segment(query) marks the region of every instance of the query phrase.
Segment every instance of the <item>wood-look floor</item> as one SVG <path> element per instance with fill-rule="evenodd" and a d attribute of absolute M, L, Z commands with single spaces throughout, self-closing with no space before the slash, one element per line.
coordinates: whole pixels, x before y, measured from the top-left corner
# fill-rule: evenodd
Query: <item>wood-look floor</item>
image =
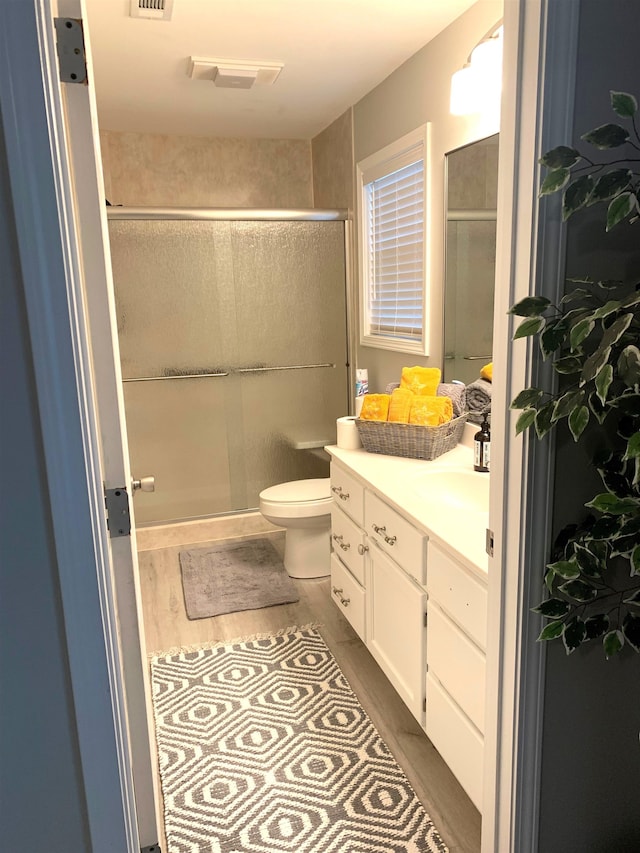
<path fill-rule="evenodd" d="M 477 853 L 480 849 L 480 815 L 368 651 L 330 598 L 329 579 L 295 581 L 301 599 L 296 603 L 190 621 L 185 614 L 178 554 L 189 542 L 139 552 L 140 576 L 147 652 L 164 651 L 172 648 L 225 641 L 288 627 L 315 623 L 359 700 L 410 781 L 416 793 L 452 853 Z M 268 534 L 282 553 L 284 533 Z M 198 541 L 195 547 L 204 547 L 208 542 Z M 162 850 L 167 849 L 162 838 Z"/>

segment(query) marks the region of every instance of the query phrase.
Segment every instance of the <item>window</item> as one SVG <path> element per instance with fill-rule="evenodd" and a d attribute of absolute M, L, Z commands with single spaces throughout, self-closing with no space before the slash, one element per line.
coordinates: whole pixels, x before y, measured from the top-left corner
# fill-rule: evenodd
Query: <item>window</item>
<path fill-rule="evenodd" d="M 361 344 L 407 352 L 427 354 L 426 323 L 426 212 L 427 186 L 427 129 L 425 125 L 358 164 L 360 243 L 361 314 Z"/>

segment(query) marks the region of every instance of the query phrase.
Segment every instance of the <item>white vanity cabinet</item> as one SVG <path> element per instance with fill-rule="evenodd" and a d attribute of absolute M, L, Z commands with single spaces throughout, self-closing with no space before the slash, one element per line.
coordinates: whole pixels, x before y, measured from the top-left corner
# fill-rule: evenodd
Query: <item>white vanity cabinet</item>
<path fill-rule="evenodd" d="M 427 650 L 428 654 L 426 733 L 465 789 L 477 808 L 481 810 L 484 742 L 485 666 L 487 591 L 485 584 L 443 549 L 432 543 L 429 552 L 429 567 L 427 576 L 428 602 Z"/>

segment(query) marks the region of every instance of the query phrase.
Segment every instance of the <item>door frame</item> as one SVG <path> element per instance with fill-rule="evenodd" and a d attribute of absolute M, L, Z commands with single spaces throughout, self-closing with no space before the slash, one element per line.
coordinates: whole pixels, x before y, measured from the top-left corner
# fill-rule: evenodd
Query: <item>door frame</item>
<path fill-rule="evenodd" d="M 48 0 L 0 3 L 0 93 L 43 436 L 81 760 L 93 851 L 139 851 L 131 753 L 110 550 L 104 512 L 98 410 L 93 384 L 89 328 L 84 303 L 80 245 L 74 226 L 75 200 L 59 122 L 49 88 L 58 71 L 54 47 L 43 25 L 52 6 Z M 513 151 L 500 160 L 499 209 L 507 225 L 498 238 L 497 278 L 503 284 L 494 327 L 495 357 L 509 367 L 494 383 L 493 456 L 490 501 L 496 544 L 489 575 L 490 600 L 488 654 L 487 752 L 482 851 L 534 851 L 537 828 L 544 665 L 544 650 L 532 641 L 539 620 L 528 609 L 540 585 L 526 582 L 534 537 L 532 509 L 540 508 L 547 522 L 546 506 L 552 488 L 549 445 L 536 455 L 522 438 L 514 439 L 508 400 L 533 374 L 531 352 L 511 343 L 512 323 L 502 309 L 530 291 L 542 268 L 560 268 L 562 246 L 548 248 L 543 258 L 538 251 L 537 177 L 536 156 L 545 138 L 566 138 L 575 59 L 570 50 L 547 50 L 550 44 L 575 44 L 578 4 L 554 0 L 505 0 L 506 64 L 501 132 L 515 140 Z M 559 78 L 563 71 L 570 75 L 558 94 L 539 82 Z"/>

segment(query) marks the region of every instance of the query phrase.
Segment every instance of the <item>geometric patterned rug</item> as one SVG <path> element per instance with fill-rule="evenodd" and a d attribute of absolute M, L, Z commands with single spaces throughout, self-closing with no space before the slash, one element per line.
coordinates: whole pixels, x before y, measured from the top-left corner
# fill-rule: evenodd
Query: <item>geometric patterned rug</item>
<path fill-rule="evenodd" d="M 361 853 L 445 853 L 447 849 L 403 773 L 356 698 L 320 634 L 313 628 L 292 628 L 278 634 L 190 651 L 184 650 L 153 657 L 151 661 L 153 696 L 168 853 Z"/>

